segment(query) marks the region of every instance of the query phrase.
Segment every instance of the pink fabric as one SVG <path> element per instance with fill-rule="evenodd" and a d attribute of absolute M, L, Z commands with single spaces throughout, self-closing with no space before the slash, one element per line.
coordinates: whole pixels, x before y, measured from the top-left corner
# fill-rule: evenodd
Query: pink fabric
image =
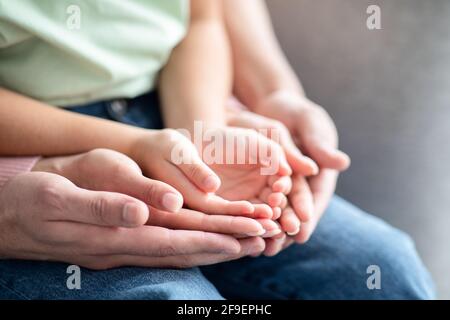
<path fill-rule="evenodd" d="M 8 180 L 17 175 L 21 173 L 30 171 L 39 159 L 39 157 L 0 157 L 0 190 Z"/>

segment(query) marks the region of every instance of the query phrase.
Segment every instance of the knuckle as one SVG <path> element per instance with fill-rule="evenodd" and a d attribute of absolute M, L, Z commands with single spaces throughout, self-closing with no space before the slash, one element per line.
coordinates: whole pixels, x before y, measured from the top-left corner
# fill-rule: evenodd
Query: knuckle
<path fill-rule="evenodd" d="M 187 165 L 186 168 L 187 174 L 191 177 L 195 179 L 201 177 L 202 175 L 202 170 L 200 166 L 201 165 L 195 164 L 190 164 L 192 165 Z"/>
<path fill-rule="evenodd" d="M 243 225 L 241 223 L 242 219 L 246 219 L 242 217 L 232 216 L 230 216 L 225 225 L 226 229 L 229 230 L 236 230 L 239 226 Z"/>
<path fill-rule="evenodd" d="M 184 137 L 182 134 L 175 130 L 166 128 L 166 129 L 161 130 L 162 139 L 169 142 L 174 143 L 178 142 L 184 138 Z"/>
<path fill-rule="evenodd" d="M 107 200 L 103 198 L 98 198 L 90 200 L 89 204 L 89 208 L 92 215 L 95 220 L 101 223 L 106 223 L 107 221 Z"/>
<path fill-rule="evenodd" d="M 147 188 L 145 192 L 145 199 L 146 203 L 151 205 L 155 203 L 157 200 L 158 192 L 157 188 L 154 184 L 150 184 Z"/>
<path fill-rule="evenodd" d="M 167 244 L 161 245 L 158 249 L 158 253 L 157 251 L 158 256 L 162 257 L 169 256 L 173 256 L 177 254 L 178 252 L 176 248 L 173 244 L 169 243 L 165 243 Z"/>
<path fill-rule="evenodd" d="M 175 245 L 174 237 L 173 235 L 173 231 L 169 230 L 170 229 L 165 229 L 160 235 L 160 245 L 158 246 L 156 251 L 156 255 L 162 257 L 169 256 L 173 256 L 179 254 L 181 254 Z"/>

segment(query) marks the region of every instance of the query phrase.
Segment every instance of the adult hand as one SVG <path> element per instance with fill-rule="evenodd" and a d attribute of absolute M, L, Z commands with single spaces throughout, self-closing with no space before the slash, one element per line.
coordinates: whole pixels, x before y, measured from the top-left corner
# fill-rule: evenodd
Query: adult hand
<path fill-rule="evenodd" d="M 201 212 L 185 209 L 169 210 L 174 208 L 163 199 L 166 193 L 178 195 L 177 191 L 167 184 L 144 177 L 136 163 L 126 156 L 116 151 L 105 149 L 96 149 L 89 152 L 73 156 L 50 158 L 42 159 L 32 170 L 37 171 L 43 171 L 57 174 L 65 177 L 81 188 L 97 191 L 105 191 L 121 193 L 140 200 L 150 207 L 150 218 L 146 220 L 148 224 L 163 226 L 167 228 L 206 231 L 230 234 L 253 235 L 259 235 L 264 231 L 256 221 L 249 218 L 234 216 L 209 216 Z"/>
<path fill-rule="evenodd" d="M 317 174 L 319 169 L 313 160 L 303 155 L 293 141 L 287 128 L 282 122 L 259 115 L 248 111 L 235 109 L 238 107 L 242 108 L 242 105 L 238 105 L 236 101 L 232 101 L 233 106 L 228 114 L 228 122 L 233 125 L 249 128 L 260 131 L 269 130 L 268 132 L 275 130 L 279 133 L 276 136 L 279 144 L 281 145 L 294 172 L 297 177 Z M 291 177 L 289 187 L 284 189 L 284 193 L 289 195 L 289 199 L 296 202 L 295 211 L 296 215 L 290 214 L 292 210 L 290 208 L 287 214 L 283 214 L 280 223 L 283 230 L 289 235 L 293 235 L 299 233 L 300 221 L 304 222 L 308 221 L 313 212 L 313 201 L 307 184 L 305 179 L 301 180 L 298 178 L 293 181 Z M 267 135 L 273 139 L 274 135 Z"/>
<path fill-rule="evenodd" d="M 271 94 L 261 102 L 255 111 L 260 114 L 281 121 L 290 131 L 299 148 L 322 168 L 334 169 L 340 171 L 347 169 L 350 164 L 350 158 L 343 152 L 337 149 L 338 143 L 338 137 L 336 128 L 331 118 L 324 109 L 304 96 L 300 94 L 280 90 Z"/>
<path fill-rule="evenodd" d="M 300 175 L 293 175 L 293 189 L 289 197 L 290 203 L 296 212 L 303 212 L 308 213 L 308 219 L 304 222 L 302 222 L 298 233 L 292 235 L 297 243 L 304 243 L 308 241 L 328 205 L 331 198 L 335 190 L 338 174 L 338 170 L 328 169 L 320 169 L 320 170 L 318 175 L 310 177 L 307 179 Z"/>
<path fill-rule="evenodd" d="M 293 208 L 297 214 L 304 217 L 300 232 L 294 239 L 302 243 L 308 240 L 328 204 L 331 197 L 334 192 L 339 171 L 347 169 L 350 164 L 350 157 L 338 149 L 338 137 L 336 128 L 331 118 L 324 109 L 300 94 L 284 91 L 278 91 L 273 93 L 260 103 L 256 112 L 280 121 L 288 128 L 298 147 L 308 156 L 317 163 L 320 169 L 317 175 L 306 179 L 298 174 L 293 176 L 293 189 L 289 198 Z"/>
<path fill-rule="evenodd" d="M 338 173 L 338 171 L 330 169 L 321 169 L 318 175 L 307 178 L 299 174 L 294 174 L 292 178 L 293 188 L 289 196 L 289 201 L 290 205 L 284 209 L 279 220 L 282 229 L 287 233 L 286 238 L 281 235 L 266 240 L 266 245 L 263 254 L 267 256 L 272 256 L 277 254 L 295 242 L 302 244 L 308 241 L 321 218 L 334 192 Z M 296 216 L 296 212 L 310 212 L 307 221 L 301 222 Z"/>
<path fill-rule="evenodd" d="M 276 129 L 279 133 L 279 142 L 283 147 L 294 173 L 292 177 L 292 189 L 288 196 L 291 207 L 284 209 L 279 222 L 282 229 L 289 235 L 281 248 L 284 248 L 295 240 L 301 244 L 308 240 L 326 208 L 335 188 L 337 177 L 337 170 L 326 169 L 326 165 L 343 170 L 349 165 L 349 157 L 336 149 L 337 143 L 337 135 L 335 127 L 331 119 L 323 109 L 304 98 L 282 93 L 277 93 L 267 99 L 257 111 L 273 118 L 270 118 L 242 110 L 243 106 L 234 100 L 229 101 L 232 110 L 229 114 L 229 120 L 231 124 L 260 130 L 265 128 Z M 297 151 L 289 131 L 293 134 L 298 146 L 309 146 L 305 153 L 322 166 L 320 170 L 309 159 Z M 265 255 L 275 255 L 280 249 L 280 241 L 271 241 L 266 244 Z M 295 125 L 294 121 L 298 121 L 301 125 Z M 289 125 L 290 131 L 285 125 Z M 304 176 L 314 175 L 308 178 Z"/>
<path fill-rule="evenodd" d="M 118 152 L 106 149 L 96 149 L 89 152 L 70 156 L 43 158 L 38 162 L 32 170 L 54 173 L 65 177 L 80 187 L 85 189 L 101 191 L 111 191 L 129 195 L 140 200 L 149 205 L 162 210 L 175 212 L 179 211 L 183 203 L 183 197 L 176 189 L 169 185 L 160 181 L 150 179 L 143 176 L 140 168 L 135 162 L 126 156 Z"/>
<path fill-rule="evenodd" d="M 259 236 L 238 241 L 230 236 L 200 231 L 171 230 L 161 227 L 144 225 L 148 216 L 147 206 L 142 202 L 129 196 L 116 193 L 84 190 L 76 186 L 66 178 L 53 174 L 41 172 L 33 172 L 16 176 L 7 183 L 0 192 L 0 232 L 2 239 L 0 243 L 0 256 L 5 258 L 58 261 L 71 263 L 94 269 L 103 269 L 128 265 L 154 267 L 187 267 L 210 264 L 237 258 L 264 250 L 264 242 Z"/>

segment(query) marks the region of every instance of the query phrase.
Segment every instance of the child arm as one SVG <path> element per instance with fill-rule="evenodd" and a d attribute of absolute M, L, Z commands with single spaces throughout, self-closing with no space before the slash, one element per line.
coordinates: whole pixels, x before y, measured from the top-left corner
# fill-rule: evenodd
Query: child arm
<path fill-rule="evenodd" d="M 229 46 L 223 23 L 222 1 L 194 0 L 191 3 L 191 12 L 189 29 L 185 38 L 174 50 L 167 64 L 162 71 L 159 85 L 164 119 L 167 127 L 176 128 L 185 128 L 191 131 L 195 120 L 203 121 L 203 127 L 225 127 L 225 103 L 231 92 L 231 71 Z"/>
<path fill-rule="evenodd" d="M 5 89 L 0 88 L 0 155 L 14 155 L 18 156 L 35 155 L 53 156 L 85 152 L 97 148 L 109 148 L 129 155 L 132 141 L 145 130 L 122 124 L 89 116 L 78 114 L 50 106 L 32 99 Z"/>

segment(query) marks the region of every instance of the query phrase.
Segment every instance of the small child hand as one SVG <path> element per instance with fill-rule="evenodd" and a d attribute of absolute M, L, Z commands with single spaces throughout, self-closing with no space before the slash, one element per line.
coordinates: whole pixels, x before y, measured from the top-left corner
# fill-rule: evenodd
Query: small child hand
<path fill-rule="evenodd" d="M 253 216 L 255 209 L 253 205 L 247 201 L 232 201 L 226 200 L 214 193 L 220 188 L 221 181 L 217 174 L 203 162 L 195 147 L 190 140 L 176 130 L 170 129 L 165 129 L 158 131 L 149 131 L 137 140 L 132 147 L 131 156 L 139 165 L 143 169 L 144 174 L 158 180 L 166 182 L 180 191 L 184 198 L 187 205 L 192 209 L 198 210 L 210 214 L 219 214 L 244 215 Z M 179 153 L 173 151 L 181 151 L 182 159 L 177 158 Z"/>

